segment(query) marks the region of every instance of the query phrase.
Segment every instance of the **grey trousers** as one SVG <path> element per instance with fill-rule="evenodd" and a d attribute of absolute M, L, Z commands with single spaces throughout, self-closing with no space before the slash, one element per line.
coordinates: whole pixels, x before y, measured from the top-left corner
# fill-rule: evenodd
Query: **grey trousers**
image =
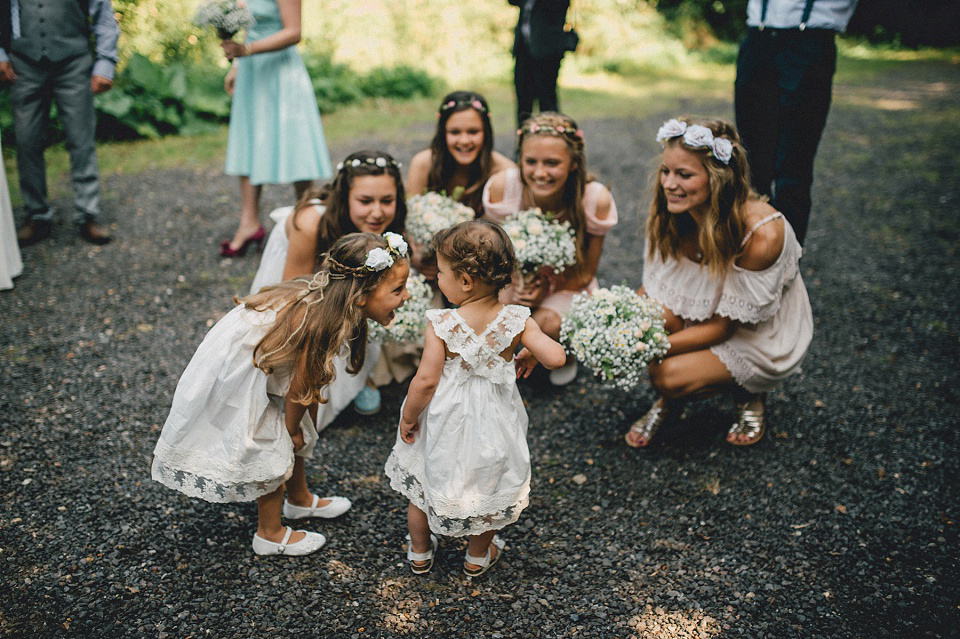
<path fill-rule="evenodd" d="M 22 196 L 28 219 L 50 221 L 54 213 L 48 203 L 46 172 L 44 153 L 48 136 L 51 102 L 55 101 L 66 136 L 66 147 L 69 153 L 71 180 L 74 196 L 74 221 L 81 224 L 87 221 L 96 221 L 99 215 L 99 176 L 95 148 L 95 134 L 96 120 L 91 85 L 92 57 L 88 54 L 58 62 L 28 60 L 14 53 L 9 56 L 18 80 L 12 85 L 11 96 L 19 178 Z"/>

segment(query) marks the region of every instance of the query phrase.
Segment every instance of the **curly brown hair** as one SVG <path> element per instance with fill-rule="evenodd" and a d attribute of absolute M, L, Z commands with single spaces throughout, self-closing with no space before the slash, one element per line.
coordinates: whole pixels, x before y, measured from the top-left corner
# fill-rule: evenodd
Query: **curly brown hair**
<path fill-rule="evenodd" d="M 291 374 L 304 390 L 302 396 L 291 399 L 300 403 L 327 402 L 320 392 L 335 378 L 333 361 L 344 345 L 350 346 L 350 361 L 347 370 L 354 374 L 364 365 L 367 337 L 367 325 L 361 302 L 374 291 L 392 267 L 375 272 L 364 267 L 368 252 L 375 248 L 388 248 L 387 240 L 379 235 L 368 233 L 353 233 L 341 237 L 331 248 L 319 271 L 311 276 L 302 276 L 264 289 L 238 301 L 248 308 L 259 312 L 276 311 L 276 320 L 254 349 L 254 365 L 268 374 L 278 372 Z"/>
<path fill-rule="evenodd" d="M 498 225 L 485 220 L 475 220 L 461 223 L 437 233 L 433 238 L 432 245 L 437 254 L 449 262 L 451 268 L 454 272 L 466 275 L 489 284 L 498 292 L 510 284 L 517 269 L 517 264 L 512 243 L 505 231 Z"/>

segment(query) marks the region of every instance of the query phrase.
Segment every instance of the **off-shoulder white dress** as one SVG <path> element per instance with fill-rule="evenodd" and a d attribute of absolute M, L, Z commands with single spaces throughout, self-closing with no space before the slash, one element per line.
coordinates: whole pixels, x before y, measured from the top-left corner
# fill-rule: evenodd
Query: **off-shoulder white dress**
<path fill-rule="evenodd" d="M 689 324 L 696 324 L 718 314 L 741 323 L 729 339 L 710 348 L 730 372 L 737 384 L 754 393 L 767 392 L 798 371 L 813 337 L 812 308 L 798 267 L 802 249 L 791 226 L 784 217 L 785 235 L 783 249 L 774 264 L 761 271 L 752 271 L 733 265 L 722 277 L 710 276 L 706 267 L 686 258 L 665 258 L 658 253 L 644 264 L 643 283 L 646 293 Z M 782 217 L 779 212 L 760 221 L 751 232 L 761 225 Z"/>
<path fill-rule="evenodd" d="M 385 466 L 392 488 L 403 494 L 427 515 L 431 531 L 451 536 L 468 536 L 500 528 L 516 521 L 528 503 L 531 469 L 526 437 L 528 418 L 517 387 L 514 362 L 500 355 L 523 330 L 530 311 L 526 307 L 511 305 L 503 307 L 497 317 L 478 336 L 455 309 L 435 309 L 427 311 L 427 316 L 436 333 L 456 356 L 446 360 L 436 392 L 418 419 L 419 428 L 413 444 L 407 444 L 399 436 Z"/>
<path fill-rule="evenodd" d="M 495 203 L 490 201 L 490 181 L 485 185 L 482 197 L 484 212 L 484 218 L 497 223 L 502 223 L 507 216 L 521 210 L 522 204 L 523 185 L 518 168 L 506 169 L 506 181 L 502 200 Z M 586 185 L 583 197 L 583 202 L 586 218 L 587 234 L 601 236 L 606 235 L 618 223 L 618 215 L 616 205 L 612 198 L 607 216 L 603 219 L 599 219 L 596 212 L 599 199 L 607 189 L 601 183 L 594 181 Z M 552 290 L 546 297 L 539 306 L 553 311 L 564 318 L 569 312 L 574 295 L 582 291 Z M 513 303 L 517 302 L 514 290 L 510 287 L 500 299 L 506 303 Z M 590 292 L 597 290 L 599 285 L 595 276 L 584 290 Z M 551 279 L 552 289 L 557 279 Z"/>
<path fill-rule="evenodd" d="M 320 404 L 318 408 L 317 423 L 318 430 L 323 430 L 348 406 L 363 388 L 369 375 L 374 371 L 381 354 L 381 346 L 379 342 L 368 342 L 363 366 L 355 375 L 348 372 L 349 354 L 346 348 L 334 360 L 336 377 L 324 391 L 324 395 L 328 400 L 327 404 Z M 255 293 L 265 286 L 276 284 L 282 281 L 289 245 L 289 240 L 285 226 L 294 209 L 293 205 L 276 209 L 269 214 L 275 224 L 269 236 L 256 274 L 251 287 L 251 293 Z M 311 200 L 312 206 L 306 208 L 303 214 L 324 215 L 325 209 L 320 200 Z"/>

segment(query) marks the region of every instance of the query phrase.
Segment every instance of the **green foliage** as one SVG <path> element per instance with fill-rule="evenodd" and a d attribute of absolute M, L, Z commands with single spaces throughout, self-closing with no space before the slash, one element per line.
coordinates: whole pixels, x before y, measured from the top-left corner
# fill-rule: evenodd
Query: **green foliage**
<path fill-rule="evenodd" d="M 739 41 L 746 32 L 746 14 L 747 0 L 653 0 L 652 2 L 667 21 L 670 31 L 693 46 L 702 46 L 708 38 L 706 34 L 701 32 L 705 29 L 716 38 L 729 42 Z"/>

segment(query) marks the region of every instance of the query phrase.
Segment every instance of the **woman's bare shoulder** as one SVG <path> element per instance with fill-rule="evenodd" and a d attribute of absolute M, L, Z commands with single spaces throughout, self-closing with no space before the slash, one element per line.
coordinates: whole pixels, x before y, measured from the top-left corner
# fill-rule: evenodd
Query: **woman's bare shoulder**
<path fill-rule="evenodd" d="M 776 262 L 782 251 L 785 237 L 785 226 L 782 218 L 778 218 L 760 225 L 755 229 L 737 262 L 738 266 L 750 270 L 759 271 L 770 267 Z M 749 200 L 746 205 L 746 226 L 749 231 L 757 224 L 777 212 L 769 203 L 756 200 Z"/>

